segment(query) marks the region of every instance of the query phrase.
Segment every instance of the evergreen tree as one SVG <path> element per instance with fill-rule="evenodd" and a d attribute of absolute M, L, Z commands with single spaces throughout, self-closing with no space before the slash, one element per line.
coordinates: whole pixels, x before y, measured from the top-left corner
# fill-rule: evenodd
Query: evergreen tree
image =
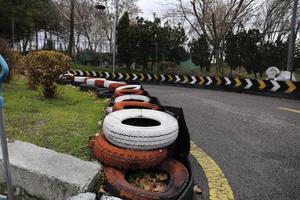
<path fill-rule="evenodd" d="M 193 39 L 191 43 L 189 44 L 190 48 L 190 52 L 193 64 L 200 66 L 202 73 L 205 66 L 207 72 L 208 71 L 210 70 L 210 64 L 211 64 L 209 47 L 205 37 L 203 36 L 201 36 L 201 37 L 197 39 Z"/>

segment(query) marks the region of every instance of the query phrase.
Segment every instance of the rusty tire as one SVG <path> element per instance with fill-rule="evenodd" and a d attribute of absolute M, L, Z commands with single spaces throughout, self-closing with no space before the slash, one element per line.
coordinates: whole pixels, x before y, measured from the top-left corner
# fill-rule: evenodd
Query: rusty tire
<path fill-rule="evenodd" d="M 104 85 L 102 85 L 106 88 L 109 88 L 110 85 L 115 83 L 122 84 L 126 84 L 124 82 L 114 81 L 109 80 L 105 80 Z"/>
<path fill-rule="evenodd" d="M 99 80 L 101 84 L 102 82 L 103 81 L 104 83 L 105 79 L 101 78 L 91 78 L 86 80 L 86 84 L 89 85 L 97 86 L 96 83 L 97 80 L 98 82 L 99 84 Z M 103 85 L 103 84 L 100 85 L 104 86 Z"/>
<path fill-rule="evenodd" d="M 113 111 L 123 110 L 124 109 L 128 109 L 137 108 L 144 109 L 159 110 L 159 106 L 155 104 L 145 102 L 133 101 L 125 101 L 123 102 L 115 103 L 113 107 Z"/>
<path fill-rule="evenodd" d="M 113 83 L 109 85 L 109 91 L 113 93 L 114 93 L 116 89 L 122 86 L 123 86 L 127 85 L 123 83 Z"/>
<path fill-rule="evenodd" d="M 95 82 L 95 86 L 102 87 L 104 87 L 105 79 L 101 80 L 96 80 Z"/>
<path fill-rule="evenodd" d="M 167 148 L 157 150 L 149 151 L 136 151 L 119 148 L 110 144 L 104 137 L 103 135 L 98 135 L 95 139 L 93 146 L 93 150 L 94 154 L 98 160 L 106 166 L 114 167 L 115 168 L 129 170 L 150 168 L 158 165 L 162 163 L 166 159 L 167 155 Z"/>
<path fill-rule="evenodd" d="M 189 179 L 189 175 L 188 171 L 184 165 L 179 162 L 175 160 L 167 160 L 160 165 L 154 168 L 155 169 L 163 171 L 169 174 L 169 184 L 166 190 L 161 192 L 149 192 L 139 188 L 135 187 L 127 182 L 126 177 L 126 172 L 121 171 L 117 169 L 109 167 L 106 167 L 104 171 L 106 179 L 106 190 L 113 195 L 129 200 L 177 200 L 182 192 L 184 191 L 188 183 Z"/>
<path fill-rule="evenodd" d="M 121 90 L 115 91 L 114 95 L 113 97 L 115 98 L 126 95 L 143 95 L 144 93 L 144 91 L 142 90 L 134 90 L 131 89 L 127 90 Z"/>

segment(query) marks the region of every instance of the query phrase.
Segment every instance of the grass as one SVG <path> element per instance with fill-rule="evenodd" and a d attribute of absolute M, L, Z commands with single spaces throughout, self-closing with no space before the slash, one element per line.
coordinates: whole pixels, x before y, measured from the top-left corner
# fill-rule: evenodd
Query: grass
<path fill-rule="evenodd" d="M 99 100 L 95 97 L 87 93 L 83 93 L 74 88 L 67 86 L 59 86 L 59 90 L 60 94 L 58 98 L 54 99 L 46 99 L 40 95 L 40 92 L 28 90 L 24 81 L 14 81 L 9 84 L 4 84 L 3 89 L 3 94 L 5 101 L 4 115 L 7 134 L 10 140 L 19 140 L 32 143 L 42 147 L 49 148 L 59 152 L 69 154 L 84 160 L 92 160 L 92 155 L 91 151 L 88 147 L 89 138 L 99 132 L 98 121 L 103 120 L 104 110 L 106 104 L 105 100 Z"/>

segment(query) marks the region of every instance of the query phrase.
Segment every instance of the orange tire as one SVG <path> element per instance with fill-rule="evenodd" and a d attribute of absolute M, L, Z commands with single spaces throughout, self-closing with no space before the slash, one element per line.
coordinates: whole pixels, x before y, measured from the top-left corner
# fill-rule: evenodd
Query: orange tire
<path fill-rule="evenodd" d="M 158 165 L 162 163 L 167 157 L 168 151 L 166 148 L 157 150 L 147 151 L 139 151 L 123 149 L 112 145 L 105 139 L 103 135 L 98 135 L 93 142 L 93 150 L 94 154 L 99 161 L 106 166 L 108 166 L 120 169 L 127 169 L 125 170 L 134 169 L 145 169 L 153 167 Z"/>
<path fill-rule="evenodd" d="M 126 172 L 116 169 L 109 167 L 105 167 L 104 172 L 106 179 L 105 191 L 115 196 L 119 196 L 121 198 L 131 200 L 177 200 L 181 194 L 186 188 L 189 180 L 189 175 L 188 171 L 184 165 L 179 162 L 175 160 L 167 160 L 160 165 L 154 168 L 155 169 L 168 173 L 169 177 L 169 183 L 165 191 L 159 192 L 150 192 L 136 187 L 127 182 L 126 177 Z"/>
<path fill-rule="evenodd" d="M 120 96 L 127 95 L 143 95 L 144 93 L 144 91 L 142 90 L 118 90 L 120 91 L 115 91 L 114 96 L 112 97 L 116 98 Z"/>
<path fill-rule="evenodd" d="M 102 87 L 104 87 L 104 82 L 106 81 L 102 80 L 96 80 L 95 82 L 95 86 Z"/>
<path fill-rule="evenodd" d="M 116 111 L 126 109 L 135 108 L 146 109 L 159 110 L 159 106 L 155 104 L 145 102 L 133 101 L 122 101 L 124 102 L 115 103 L 113 107 L 113 111 Z"/>
<path fill-rule="evenodd" d="M 119 86 L 124 86 L 127 84 L 119 83 L 113 83 L 109 85 L 109 91 L 113 93 L 115 92 L 116 88 L 121 87 Z"/>

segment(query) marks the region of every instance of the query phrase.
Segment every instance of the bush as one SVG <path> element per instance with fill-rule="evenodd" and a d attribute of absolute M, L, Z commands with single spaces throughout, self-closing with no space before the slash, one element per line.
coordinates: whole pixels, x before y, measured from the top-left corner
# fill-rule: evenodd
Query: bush
<path fill-rule="evenodd" d="M 21 66 L 22 56 L 17 52 L 10 48 L 7 42 L 4 40 L 0 38 L 0 53 L 4 58 L 9 66 L 10 72 L 7 78 L 6 77 L 6 82 L 8 82 L 12 79 L 14 74 L 18 72 L 19 67 Z"/>
<path fill-rule="evenodd" d="M 28 84 L 31 89 L 36 89 L 38 85 L 42 85 L 43 93 L 46 98 L 51 98 L 55 97 L 57 91 L 56 89 L 57 87 L 56 82 L 58 78 L 61 74 L 66 72 L 70 67 L 71 58 L 65 54 L 54 51 L 49 51 L 43 50 L 41 51 L 36 51 L 31 53 L 26 56 L 25 61 L 28 76 Z"/>

